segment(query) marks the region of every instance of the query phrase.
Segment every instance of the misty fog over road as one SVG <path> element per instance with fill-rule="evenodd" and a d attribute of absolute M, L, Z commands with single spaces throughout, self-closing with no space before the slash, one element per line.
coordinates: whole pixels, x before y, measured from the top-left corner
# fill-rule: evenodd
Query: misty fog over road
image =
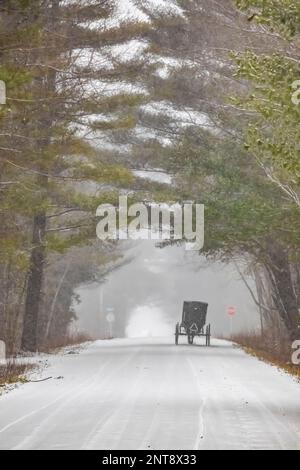
<path fill-rule="evenodd" d="M 234 265 L 230 264 L 212 263 L 207 262 L 204 257 L 199 257 L 198 253 L 185 251 L 184 247 L 169 247 L 162 249 L 156 248 L 153 241 L 133 242 L 131 249 L 126 248 L 126 256 L 132 261 L 107 276 L 106 281 L 101 285 L 96 283 L 83 286 L 78 290 L 81 302 L 76 308 L 78 319 L 76 327 L 81 331 L 86 331 L 89 335 L 102 337 L 108 330 L 106 319 L 108 309 L 113 308 L 116 316 L 113 332 L 114 336 L 120 337 L 163 336 L 174 332 L 176 322 L 180 320 L 182 312 L 182 305 L 184 300 L 197 300 L 209 302 L 208 322 L 212 323 L 213 333 L 219 335 L 229 335 L 230 327 L 227 311 L 228 306 L 233 305 L 237 307 L 237 314 L 234 320 L 234 331 L 248 331 L 254 329 L 260 329 L 258 310 Z"/>
<path fill-rule="evenodd" d="M 210 349 L 198 345 L 187 346 L 184 338 L 177 348 L 173 343 L 173 337 L 144 339 L 124 339 L 94 342 L 79 354 L 68 354 L 51 357 L 48 368 L 41 373 L 40 377 L 53 376 L 51 380 L 38 383 L 29 383 L 0 398 L 1 411 L 0 422 L 0 449 L 6 449 L 166 449 L 300 449 L 300 437 L 299 384 L 295 380 L 276 369 L 249 356 L 226 341 L 214 340 Z"/>

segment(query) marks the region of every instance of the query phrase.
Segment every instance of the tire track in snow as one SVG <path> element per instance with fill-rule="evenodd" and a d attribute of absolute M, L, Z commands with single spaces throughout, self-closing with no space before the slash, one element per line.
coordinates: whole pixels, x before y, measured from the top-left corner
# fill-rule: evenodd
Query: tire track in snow
<path fill-rule="evenodd" d="M 166 365 L 168 374 L 162 372 L 162 362 L 160 357 L 158 360 L 158 364 L 154 366 L 152 362 L 153 358 L 144 353 L 144 348 L 141 346 L 137 352 L 140 363 L 133 362 L 134 358 L 131 358 L 131 363 L 128 372 L 129 378 L 133 374 L 134 379 L 131 383 L 130 389 L 126 388 L 124 391 L 124 397 L 118 401 L 118 406 L 114 407 L 113 411 L 109 410 L 99 421 L 90 433 L 88 438 L 84 443 L 81 449 L 91 450 L 96 448 L 99 449 L 99 443 L 102 443 L 100 448 L 104 448 L 104 443 L 108 436 L 114 435 L 114 443 L 109 442 L 107 445 L 111 450 L 116 449 L 120 449 L 123 437 L 128 425 L 132 431 L 132 427 L 137 425 L 136 416 L 137 402 L 147 394 L 147 380 L 153 380 L 151 374 L 159 372 L 162 376 L 164 380 L 160 380 L 158 389 L 155 389 L 155 404 L 159 399 L 159 390 L 163 390 L 166 384 L 169 383 L 170 366 L 168 360 Z M 145 424 L 148 428 L 147 436 L 151 434 L 149 430 L 152 426 L 153 422 L 157 416 L 156 412 L 150 416 L 150 423 L 144 419 L 140 423 L 144 428 Z M 140 448 L 149 448 L 145 443 L 151 440 L 144 437 L 142 445 L 134 444 Z M 144 432 L 138 432 L 138 436 L 144 436 Z M 139 369 L 139 374 L 135 373 L 137 366 Z M 149 402 L 146 406 L 149 407 Z"/>
<path fill-rule="evenodd" d="M 146 450 L 154 447 L 152 443 L 152 437 L 156 430 L 159 426 L 161 419 L 161 409 L 156 406 L 151 415 L 150 420 L 147 424 L 147 429 L 142 438 L 140 445 L 138 446 L 139 450 Z M 173 384 L 172 379 L 174 376 L 174 362 L 172 361 L 165 374 L 163 374 L 163 380 L 160 381 L 159 386 L 156 390 L 156 396 L 155 403 L 161 402 L 161 398 L 163 394 L 163 391 L 165 391 L 166 385 L 170 387 L 170 384 Z"/>
<path fill-rule="evenodd" d="M 120 412 L 133 395 L 130 388 L 130 390 L 125 390 L 127 395 L 120 401 L 117 407 L 115 407 L 113 411 L 109 409 L 101 419 L 97 421 L 93 428 L 88 435 L 81 447 L 81 450 L 93 450 L 99 439 L 99 435 L 103 432 L 103 428 Z M 126 361 L 127 364 L 132 362 L 133 358 L 140 354 L 141 347 Z M 139 380 L 139 377 L 137 377 L 134 383 L 131 384 L 134 391 L 134 394 L 138 395 L 136 388 L 136 384 Z M 111 376 L 115 376 L 118 370 L 114 370 Z M 114 391 L 118 394 L 119 389 Z M 119 369 L 123 369 L 123 365 L 122 367 Z"/>
<path fill-rule="evenodd" d="M 262 449 L 266 450 L 283 449 L 287 449 L 287 442 L 291 443 L 295 440 L 295 436 L 282 420 L 279 419 L 261 400 L 259 394 L 259 383 L 252 381 L 257 388 L 253 390 L 250 387 L 252 383 L 250 379 L 244 386 L 243 375 L 244 370 L 239 370 L 235 356 L 232 358 L 223 359 L 217 370 L 208 366 L 208 370 L 205 378 L 207 386 L 207 418 L 211 426 L 210 433 L 210 440 L 208 448 L 219 449 L 235 449 L 253 450 Z M 214 414 L 218 425 L 217 433 L 212 433 L 213 425 L 211 416 Z M 226 375 L 226 386 L 220 384 L 221 378 L 219 373 L 221 369 L 222 375 Z M 224 431 L 220 436 L 219 430 Z M 248 360 L 253 360 L 250 356 Z"/>
<path fill-rule="evenodd" d="M 72 358 L 52 358 L 55 374 L 63 373 L 68 379 L 57 386 L 55 381 L 42 384 L 28 384 L 0 399 L 2 410 L 2 426 L 0 430 L 1 448 L 68 449 L 86 448 L 93 449 L 205 449 L 299 449 L 299 424 L 300 412 L 299 385 L 270 366 L 260 362 L 222 341 L 215 341 L 212 348 L 182 346 L 175 348 L 173 338 L 163 340 L 154 338 L 150 340 L 117 340 L 95 343 L 88 353 Z"/>
<path fill-rule="evenodd" d="M 78 386 L 78 392 L 74 393 L 70 397 L 70 390 L 65 394 L 63 398 L 67 396 L 68 398 L 62 402 L 60 406 L 55 409 L 52 413 L 42 420 L 31 435 L 28 436 L 16 446 L 11 449 L 14 450 L 19 450 L 23 448 L 27 448 L 35 443 L 34 439 L 43 435 L 43 431 L 45 427 L 49 435 L 49 424 L 52 420 L 61 415 L 65 407 L 70 406 L 71 403 L 78 401 L 79 398 L 87 393 L 91 389 L 99 382 L 99 378 L 103 376 L 105 369 L 109 368 L 111 371 L 111 373 L 105 376 L 105 379 L 101 381 L 101 386 L 102 385 L 110 380 L 110 377 L 117 371 L 111 369 L 111 363 L 113 362 L 113 358 L 109 358 L 108 362 L 104 363 L 103 366 L 94 373 L 93 378 L 88 379 Z M 131 359 L 131 357 L 127 357 L 121 365 L 120 363 L 118 370 L 122 369 Z M 56 422 L 52 425 L 52 429 L 54 429 L 58 426 Z"/>
<path fill-rule="evenodd" d="M 194 446 L 192 450 L 198 450 L 202 447 L 203 441 L 205 434 L 205 430 L 204 413 L 206 402 L 206 396 L 204 396 L 204 388 L 202 385 L 198 371 L 196 370 L 192 361 L 188 356 L 187 361 L 191 369 L 197 388 L 199 392 L 199 398 L 202 402 L 199 408 L 198 414 L 199 426 L 198 432 L 196 437 Z"/>

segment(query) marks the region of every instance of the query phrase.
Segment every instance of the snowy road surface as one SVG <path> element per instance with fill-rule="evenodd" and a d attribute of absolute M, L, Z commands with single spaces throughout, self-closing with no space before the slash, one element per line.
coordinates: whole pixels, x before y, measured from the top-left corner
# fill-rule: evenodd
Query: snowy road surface
<path fill-rule="evenodd" d="M 100 341 L 93 343 L 78 354 L 51 356 L 48 368 L 42 370 L 38 377 L 61 376 L 65 378 L 25 384 L 0 397 L 0 449 L 165 449 L 300 449 L 300 385 L 292 378 L 249 356 L 229 343 L 215 340 L 211 348 L 183 345 L 173 346 L 173 338 L 161 339 L 148 339 Z"/>

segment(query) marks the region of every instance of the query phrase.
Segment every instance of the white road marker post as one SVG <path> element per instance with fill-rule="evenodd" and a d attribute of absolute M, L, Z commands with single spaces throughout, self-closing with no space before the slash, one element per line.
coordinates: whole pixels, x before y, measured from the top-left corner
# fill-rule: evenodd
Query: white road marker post
<path fill-rule="evenodd" d="M 113 337 L 113 323 L 115 322 L 115 318 L 114 309 L 115 308 L 111 307 L 107 309 L 108 312 L 106 316 L 106 319 L 108 323 L 109 327 L 109 339 L 112 339 Z"/>
<path fill-rule="evenodd" d="M 99 314 L 98 321 L 99 319 L 98 330 L 99 338 L 101 338 L 101 336 L 103 333 L 102 329 L 103 331 L 104 324 L 103 326 L 104 320 L 104 284 L 101 284 L 99 290 Z"/>
<path fill-rule="evenodd" d="M 6 105 L 6 85 L 4 81 L 0 80 L 0 105 Z"/>
<path fill-rule="evenodd" d="M 6 363 L 6 345 L 4 341 L 0 340 L 0 364 L 1 364 L 5 365 Z"/>

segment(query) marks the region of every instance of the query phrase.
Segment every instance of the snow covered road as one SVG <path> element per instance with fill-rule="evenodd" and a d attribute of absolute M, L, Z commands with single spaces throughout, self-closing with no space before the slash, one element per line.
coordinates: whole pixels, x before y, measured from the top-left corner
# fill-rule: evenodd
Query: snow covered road
<path fill-rule="evenodd" d="M 148 338 L 148 339 L 100 341 L 91 344 L 79 354 L 69 354 L 54 356 L 49 359 L 49 367 L 43 370 L 39 377 L 64 377 L 37 383 L 28 383 L 0 397 L 0 449 L 165 449 L 300 449 L 300 385 L 294 379 L 247 355 L 227 342 L 214 340 L 211 349 L 201 346 L 173 345 L 173 338 Z"/>

